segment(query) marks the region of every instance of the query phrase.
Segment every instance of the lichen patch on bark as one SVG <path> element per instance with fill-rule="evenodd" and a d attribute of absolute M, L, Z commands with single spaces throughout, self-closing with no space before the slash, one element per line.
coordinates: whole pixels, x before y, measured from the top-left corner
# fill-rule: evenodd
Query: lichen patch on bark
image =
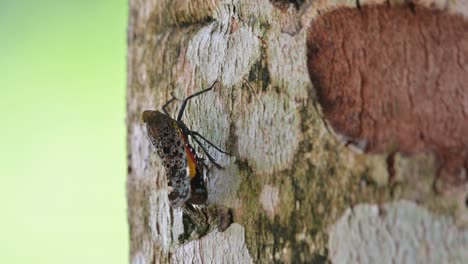
<path fill-rule="evenodd" d="M 278 187 L 275 187 L 268 184 L 264 186 L 260 195 L 260 203 L 263 209 L 266 211 L 270 218 L 273 218 L 275 214 L 275 211 L 279 201 L 279 191 Z"/>
<path fill-rule="evenodd" d="M 151 234 L 154 241 L 161 241 L 160 245 L 164 252 L 168 252 L 172 238 L 171 236 L 174 230 L 170 230 L 165 227 L 171 226 L 171 216 L 170 211 L 171 209 L 168 200 L 168 193 L 167 188 L 163 188 L 153 192 L 149 198 L 148 213 L 149 211 L 149 226 L 151 230 Z"/>
<path fill-rule="evenodd" d="M 378 189 L 372 182 L 364 186 L 359 183 L 364 181 L 367 173 L 363 173 L 363 167 L 351 169 L 345 165 L 349 159 L 353 159 L 353 155 L 331 137 L 326 131 L 321 120 L 312 106 L 310 99 L 306 105 L 297 110 L 300 115 L 302 122 L 299 128 L 303 136 L 294 155 L 293 165 L 284 171 L 263 175 L 254 175 L 255 170 L 245 162 L 238 162 L 239 172 L 242 178 L 239 190 L 240 205 L 235 212 L 237 222 L 245 226 L 246 230 L 246 243 L 254 259 L 270 262 L 305 263 L 312 261 L 320 261 L 324 262 L 327 258 L 327 238 L 326 228 L 336 220 L 350 203 L 361 202 L 373 202 L 390 199 L 390 190 L 384 188 Z M 262 210 L 262 204 L 258 202 L 268 192 L 264 190 L 266 185 L 279 186 L 278 201 L 273 218 L 267 211 Z"/>
<path fill-rule="evenodd" d="M 286 169 L 290 167 L 300 139 L 299 120 L 295 102 L 284 96 L 273 93 L 267 93 L 258 97 L 249 104 L 244 104 L 241 108 L 239 105 L 240 116 L 236 123 L 236 133 L 238 140 L 238 146 L 239 158 L 248 160 L 256 174 L 269 174 Z"/>
<path fill-rule="evenodd" d="M 171 260 L 172 263 L 183 263 L 190 259 L 192 263 L 212 263 L 216 262 L 225 263 L 254 263 L 245 245 L 244 228 L 238 224 L 233 224 L 224 232 L 215 231 L 211 233 L 199 240 L 192 241 L 179 247 L 173 254 Z"/>
<path fill-rule="evenodd" d="M 253 62 L 257 60 L 260 54 L 259 49 L 259 39 L 249 27 L 234 25 L 237 27 L 235 31 L 232 30 L 233 23 L 222 23 L 218 22 L 202 28 L 192 39 L 188 46 L 188 57 L 190 61 L 200 72 L 201 77 L 210 83 L 215 81 L 216 79 L 221 80 L 224 85 L 232 85 L 241 81 L 244 76 L 248 73 Z M 242 57 L 235 56 L 242 53 Z"/>
<path fill-rule="evenodd" d="M 468 167 L 468 90 L 465 85 L 468 81 L 468 21 L 460 16 L 411 5 L 409 6 L 364 6 L 359 9 L 351 8 L 339 8 L 323 15 L 312 21 L 308 37 L 308 63 L 309 73 L 324 113 L 334 129 L 350 138 L 351 142 L 365 140 L 367 153 L 389 153 L 400 152 L 405 153 L 432 152 L 437 159 L 440 175 L 455 184 L 468 180 L 460 176 Z"/>
<path fill-rule="evenodd" d="M 304 60 L 304 56 L 306 56 L 306 35 L 302 32 L 292 36 L 290 34 L 284 33 L 270 34 L 267 39 L 268 46 L 266 53 L 268 57 L 268 68 L 271 80 L 275 84 L 279 86 L 291 97 L 297 100 L 306 99 L 308 94 L 306 88 L 311 84 L 308 76 L 306 60 Z"/>
<path fill-rule="evenodd" d="M 361 204 L 346 210 L 342 217 L 329 230 L 330 237 L 328 245 L 329 251 L 329 259 L 334 263 L 465 263 L 468 258 L 468 231 L 458 229 L 450 218 L 436 215 L 412 202 L 400 201 L 381 205 Z"/>

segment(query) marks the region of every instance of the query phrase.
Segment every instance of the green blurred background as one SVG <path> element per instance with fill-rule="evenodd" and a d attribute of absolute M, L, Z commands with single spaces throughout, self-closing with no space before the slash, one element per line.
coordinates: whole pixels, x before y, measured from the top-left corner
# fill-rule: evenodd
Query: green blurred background
<path fill-rule="evenodd" d="M 128 230 L 126 219 L 125 177 L 126 173 L 125 133 L 126 44 L 127 0 L 75 1 L 54 0 L 36 1 L 0 0 L 0 108 L 1 112 L 0 157 L 1 188 L 0 229 L 0 263 L 128 263 Z"/>

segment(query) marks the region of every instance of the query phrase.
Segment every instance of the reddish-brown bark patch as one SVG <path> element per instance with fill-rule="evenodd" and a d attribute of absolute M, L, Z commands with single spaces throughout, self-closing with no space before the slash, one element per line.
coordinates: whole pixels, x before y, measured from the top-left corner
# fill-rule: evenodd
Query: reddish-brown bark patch
<path fill-rule="evenodd" d="M 433 151 L 438 159 L 440 166 L 440 173 L 453 183 L 467 180 L 459 177 L 468 166 L 468 22 L 463 17 L 416 6 L 365 6 L 359 9 L 353 8 L 341 8 L 322 15 L 312 22 L 308 34 L 308 63 L 309 73 L 325 115 L 335 130 L 356 142 L 366 141 L 366 151 L 372 153 L 393 152 L 398 151 L 409 154 L 424 151 Z"/>

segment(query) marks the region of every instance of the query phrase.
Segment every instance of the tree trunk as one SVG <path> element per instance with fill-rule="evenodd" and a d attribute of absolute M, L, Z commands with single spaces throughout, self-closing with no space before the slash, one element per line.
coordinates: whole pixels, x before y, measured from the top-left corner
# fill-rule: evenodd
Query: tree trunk
<path fill-rule="evenodd" d="M 466 172 L 468 163 L 468 92 L 466 87 L 468 72 L 468 27 L 463 17 L 468 15 L 468 1 L 424 2 L 419 4 L 446 11 L 441 12 L 410 4 L 390 5 L 388 1 L 368 1 L 382 6 L 367 8 L 363 2 L 334 1 L 200 0 L 130 0 L 128 39 L 128 91 L 127 95 L 128 157 L 128 219 L 130 227 L 130 263 L 272 263 L 464 263 L 468 263 L 468 183 Z M 140 116 L 144 110 L 159 110 L 172 96 L 182 99 L 213 84 L 217 80 L 221 84 L 213 90 L 190 101 L 184 115 L 185 124 L 232 154 L 227 156 L 209 147 L 209 152 L 225 169 L 218 169 L 209 163 L 208 200 L 206 207 L 201 207 L 202 215 L 223 208 L 231 208 L 234 222 L 224 231 L 216 230 L 216 221 L 207 218 L 208 232 L 198 232 L 196 227 L 189 228 L 182 209 L 172 209 L 169 205 L 166 172 L 148 137 Z M 444 106 L 435 103 L 430 106 L 437 114 L 426 115 L 417 111 L 428 97 L 416 97 L 412 91 L 422 94 L 431 89 L 424 82 L 437 83 L 433 93 L 449 103 Z M 405 61 L 395 50 L 401 38 L 406 43 L 401 50 L 412 56 Z M 439 122 L 431 119 L 440 114 L 449 129 L 437 134 Z M 423 36 L 423 48 L 411 48 L 416 35 Z M 168 109 L 174 118 L 180 102 Z M 443 46 L 443 51 L 455 50 L 453 54 L 439 53 L 437 44 Z M 399 98 L 408 92 L 412 96 L 406 110 L 407 97 Z M 418 91 L 416 83 L 423 83 L 426 90 Z M 421 65 L 414 57 L 422 51 Z M 405 79 L 395 75 L 403 68 Z M 422 133 L 416 129 L 428 125 Z M 434 27 L 440 33 L 431 35 Z M 388 30 L 384 25 L 397 25 Z M 449 92 L 456 97 L 444 97 Z M 400 113 L 415 113 L 408 117 Z"/>

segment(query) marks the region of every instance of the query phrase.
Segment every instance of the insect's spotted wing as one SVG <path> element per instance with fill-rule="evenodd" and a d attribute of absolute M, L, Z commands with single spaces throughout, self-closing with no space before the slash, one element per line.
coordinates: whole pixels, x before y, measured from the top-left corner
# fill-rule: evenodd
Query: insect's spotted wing
<path fill-rule="evenodd" d="M 180 135 L 180 130 L 177 125 L 176 121 L 164 114 L 158 111 L 144 111 L 142 119 L 147 125 L 147 129 L 148 135 L 160 158 L 166 170 L 169 190 L 169 199 L 172 207 L 178 207 L 185 203 L 189 199 L 191 194 L 190 191 L 189 163 L 186 153 L 184 140 Z"/>
<path fill-rule="evenodd" d="M 189 144 L 186 136 L 175 120 L 158 111 L 145 111 L 142 118 L 147 125 L 147 131 L 150 139 L 162 161 L 166 171 L 169 189 L 169 198 L 172 207 L 178 207 L 187 202 L 194 204 L 204 204 L 207 199 L 207 191 L 205 185 L 203 173 L 203 167 L 194 150 Z"/>

